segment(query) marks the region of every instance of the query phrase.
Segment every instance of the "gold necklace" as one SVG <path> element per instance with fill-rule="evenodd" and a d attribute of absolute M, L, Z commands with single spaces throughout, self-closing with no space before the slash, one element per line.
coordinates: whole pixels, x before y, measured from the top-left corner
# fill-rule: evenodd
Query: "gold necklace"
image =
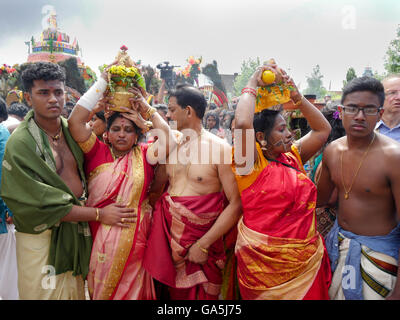
<path fill-rule="evenodd" d="M 357 176 L 363 162 L 369 151 L 369 150 L 373 143 L 376 135 L 375 132 L 373 138 L 368 146 L 367 150 L 364 153 L 358 167 L 356 172 L 354 176 L 350 186 L 348 190 L 346 190 L 343 177 L 343 157 L 344 151 L 342 151 L 341 156 L 341 174 L 342 184 L 345 192 L 344 194 L 344 198 L 346 201 L 349 197 L 349 194 L 355 181 L 356 176 Z"/>
<path fill-rule="evenodd" d="M 188 162 L 190 163 L 186 165 L 186 169 L 185 176 L 186 177 L 185 184 L 180 193 L 173 193 L 169 195 L 171 196 L 179 196 L 185 191 L 188 181 L 188 174 L 191 164 L 191 162 Z M 176 182 L 175 181 L 175 168 L 176 164 L 172 166 L 172 181 Z M 198 138 L 201 137 L 204 131 L 203 127 L 199 135 L 197 136 L 196 140 L 196 142 Z"/>
<path fill-rule="evenodd" d="M 47 136 L 49 136 L 52 140 L 54 142 L 59 140 L 62 134 L 62 127 L 60 126 L 59 132 L 57 134 L 53 136 L 47 132 L 47 131 L 42 128 L 41 129 L 45 132 Z"/>
<path fill-rule="evenodd" d="M 53 141 L 55 141 L 59 140 L 62 134 L 62 129 L 60 126 L 60 129 L 58 133 L 54 136 L 53 136 L 46 132 L 47 135 L 51 137 Z"/>
<path fill-rule="evenodd" d="M 53 136 L 50 134 L 45 130 L 35 121 L 35 122 L 39 128 L 45 132 L 47 136 L 48 136 L 54 141 L 55 141 L 59 140 L 62 134 L 62 126 L 60 123 L 60 127 L 57 134 Z"/>

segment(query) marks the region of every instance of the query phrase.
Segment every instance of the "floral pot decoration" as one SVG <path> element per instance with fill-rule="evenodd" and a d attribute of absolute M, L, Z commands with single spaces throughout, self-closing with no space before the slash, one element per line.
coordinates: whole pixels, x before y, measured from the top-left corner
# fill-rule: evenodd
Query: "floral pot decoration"
<path fill-rule="evenodd" d="M 285 104 L 291 101 L 290 95 L 290 91 L 294 90 L 294 87 L 288 85 L 283 82 L 283 75 L 282 71 L 278 66 L 276 72 L 269 71 L 264 71 L 262 78 L 263 82 L 267 85 L 260 87 L 258 87 L 257 92 L 255 109 L 255 113 L 260 112 L 265 109 L 272 108 Z M 275 59 L 271 59 L 264 64 L 275 64 Z"/>
<path fill-rule="evenodd" d="M 146 89 L 145 79 L 144 79 L 136 65 L 126 52 L 128 48 L 126 46 L 122 46 L 120 51 L 115 59 L 115 64 L 108 69 L 108 91 L 107 95 L 111 97 L 109 103 L 115 106 L 109 109 L 113 111 L 123 112 L 122 107 L 131 108 L 131 105 L 129 101 L 130 98 L 134 97 L 134 94 L 128 91 L 128 89 L 134 87 Z M 100 69 L 102 72 L 106 66 L 105 64 Z"/>

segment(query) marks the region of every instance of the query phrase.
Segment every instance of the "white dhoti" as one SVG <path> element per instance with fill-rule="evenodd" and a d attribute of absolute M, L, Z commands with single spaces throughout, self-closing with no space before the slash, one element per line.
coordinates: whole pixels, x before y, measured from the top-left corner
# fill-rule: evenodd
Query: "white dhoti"
<path fill-rule="evenodd" d="M 0 299 L 7 300 L 18 300 L 19 298 L 17 280 L 18 282 L 16 251 L 15 228 L 13 224 L 7 224 L 7 233 L 0 234 Z"/>
<path fill-rule="evenodd" d="M 396 282 L 396 269 L 398 262 L 394 258 L 382 253 L 377 252 L 370 249 L 363 245 L 361 245 L 362 250 L 361 257 L 361 261 L 362 291 L 364 300 L 384 300 L 393 289 Z M 346 257 L 349 249 L 350 239 L 345 238 L 340 242 L 339 251 L 340 254 L 337 266 L 332 278 L 332 283 L 329 290 L 329 295 L 332 300 L 346 300 L 342 288 L 342 281 L 346 282 L 343 285 L 351 286 L 355 280 L 355 275 L 351 276 L 352 269 L 348 267 L 345 271 L 346 277 L 342 277 L 342 271 L 344 270 Z"/>
<path fill-rule="evenodd" d="M 84 283 L 81 275 L 77 276 L 73 276 L 71 271 L 62 274 L 56 275 L 54 267 L 48 265 L 48 260 L 51 236 L 51 230 L 47 230 L 39 234 L 31 234 L 16 232 L 16 240 L 18 271 L 18 286 L 20 299 L 27 300 L 85 300 Z"/>

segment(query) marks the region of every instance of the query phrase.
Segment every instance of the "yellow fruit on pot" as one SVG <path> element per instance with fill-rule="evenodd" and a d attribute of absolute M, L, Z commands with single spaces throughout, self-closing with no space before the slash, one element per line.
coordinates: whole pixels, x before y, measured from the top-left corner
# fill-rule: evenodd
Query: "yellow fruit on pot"
<path fill-rule="evenodd" d="M 262 75 L 262 81 L 267 85 L 269 85 L 275 82 L 275 73 L 269 70 L 265 70 Z"/>

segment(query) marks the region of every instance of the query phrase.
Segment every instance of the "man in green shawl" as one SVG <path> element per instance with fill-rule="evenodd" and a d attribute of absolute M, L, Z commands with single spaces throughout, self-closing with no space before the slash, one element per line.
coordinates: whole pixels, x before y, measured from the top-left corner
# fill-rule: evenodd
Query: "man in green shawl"
<path fill-rule="evenodd" d="M 131 209 L 114 204 L 101 209 L 81 206 L 82 201 L 86 196 L 86 184 L 83 166 L 83 155 L 79 147 L 72 138 L 68 130 L 67 120 L 60 116 L 64 105 L 65 95 L 65 71 L 57 64 L 46 62 L 37 62 L 29 65 L 22 74 L 25 100 L 32 109 L 7 142 L 3 163 L 3 171 L 1 183 L 1 196 L 14 215 L 14 221 L 16 229 L 18 275 L 18 287 L 21 299 L 85 299 L 84 288 L 84 280 L 88 272 L 92 243 L 88 221 L 96 220 L 104 224 L 126 227 L 136 219 Z"/>

